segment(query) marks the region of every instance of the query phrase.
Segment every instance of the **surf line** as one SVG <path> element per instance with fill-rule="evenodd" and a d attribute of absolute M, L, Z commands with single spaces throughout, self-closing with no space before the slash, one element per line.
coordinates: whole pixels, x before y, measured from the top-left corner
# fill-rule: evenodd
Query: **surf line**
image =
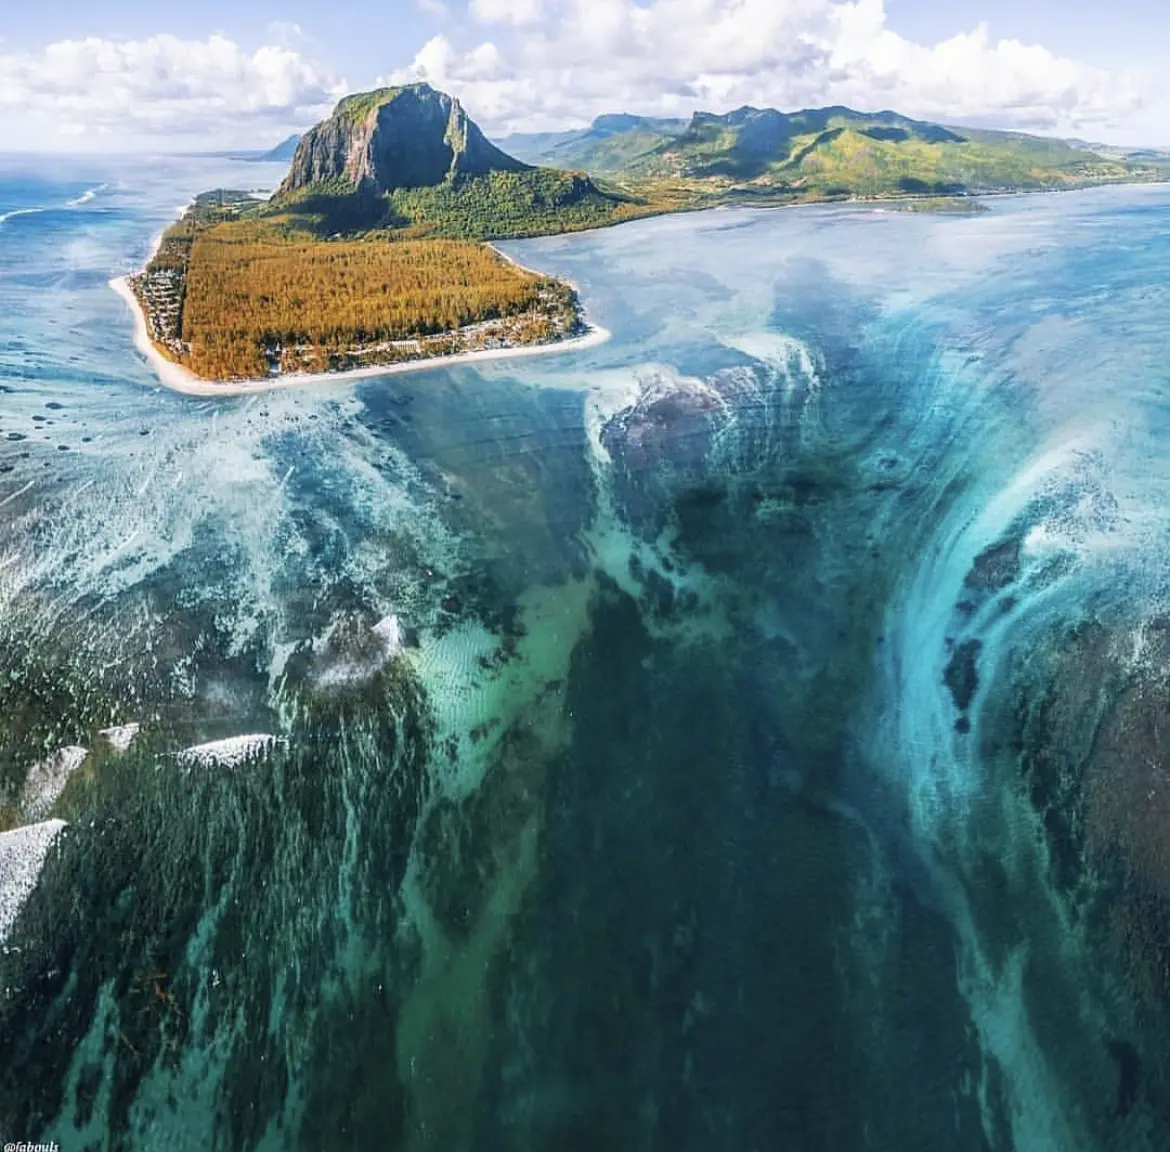
<path fill-rule="evenodd" d="M 24 487 L 13 493 L 4 499 L 0 501 L 0 507 L 4 507 L 11 502 L 30 490 L 34 486 L 35 481 L 30 480 Z"/>
<path fill-rule="evenodd" d="M 109 186 L 103 183 L 88 189 L 77 197 L 66 202 L 66 207 L 73 208 L 82 206 L 90 202 L 100 193 L 105 190 Z"/>
<path fill-rule="evenodd" d="M 40 207 L 31 207 L 29 208 L 19 208 L 0 215 L 0 226 L 15 217 L 34 214 L 43 213 L 47 209 Z"/>

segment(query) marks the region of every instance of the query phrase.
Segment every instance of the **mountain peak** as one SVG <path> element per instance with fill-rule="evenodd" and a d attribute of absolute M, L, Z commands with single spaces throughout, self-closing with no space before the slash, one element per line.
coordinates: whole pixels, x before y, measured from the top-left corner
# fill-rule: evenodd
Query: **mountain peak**
<path fill-rule="evenodd" d="M 261 159 L 267 161 L 290 161 L 294 155 L 301 138 L 300 134 L 292 134 L 264 153 Z"/>
<path fill-rule="evenodd" d="M 424 101 L 444 94 L 431 87 L 429 83 L 421 81 L 403 85 L 383 87 L 365 92 L 351 93 L 340 100 L 333 113 L 333 118 L 345 118 L 355 122 L 363 120 L 372 112 L 391 103 L 401 96 L 415 100 Z"/>
<path fill-rule="evenodd" d="M 528 167 L 491 144 L 454 98 L 423 82 L 350 95 L 341 100 L 331 116 L 311 130 L 301 140 L 280 193 L 285 195 L 316 185 L 335 187 L 339 184 L 381 195 L 399 188 L 432 187 L 462 176 L 484 175 L 493 171 L 520 171 Z"/>
<path fill-rule="evenodd" d="M 591 130 L 599 134 L 609 134 L 626 131 L 651 123 L 648 118 L 628 113 L 611 113 L 597 116 L 590 126 Z"/>

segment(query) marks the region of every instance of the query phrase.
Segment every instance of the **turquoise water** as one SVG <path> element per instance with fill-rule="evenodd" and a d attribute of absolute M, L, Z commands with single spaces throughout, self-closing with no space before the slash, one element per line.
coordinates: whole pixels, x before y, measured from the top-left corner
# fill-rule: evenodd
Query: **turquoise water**
<path fill-rule="evenodd" d="M 218 185 L 272 187 L 279 169 L 208 161 L 39 165 L 8 159 L 0 175 L 0 807 L 6 825 L 66 820 L 0 952 L 0 1134 L 98 1149 L 1157 1149 L 1169 1147 L 1170 633 L 1163 554 L 1170 521 L 1170 469 L 1165 468 L 1170 191 L 1148 187 L 996 200 L 986 215 L 951 217 L 842 208 L 714 212 L 506 246 L 525 262 L 572 278 L 613 341 L 589 351 L 212 401 L 161 390 L 133 348 L 131 320 L 106 281 L 141 262 L 151 238 L 197 190 Z M 34 813 L 26 780 L 67 747 L 88 751 L 50 808 Z M 122 751 L 101 733 L 134 723 L 138 733 Z M 251 736 L 238 759 L 217 742 Z"/>

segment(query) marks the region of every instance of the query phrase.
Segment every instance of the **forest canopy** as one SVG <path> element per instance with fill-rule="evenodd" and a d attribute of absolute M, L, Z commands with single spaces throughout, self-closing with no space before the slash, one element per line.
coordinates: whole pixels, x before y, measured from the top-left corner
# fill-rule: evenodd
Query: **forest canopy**
<path fill-rule="evenodd" d="M 575 331 L 578 321 L 573 289 L 510 263 L 485 244 L 449 239 L 399 239 L 386 234 L 327 241 L 281 229 L 266 221 L 247 217 L 199 226 L 188 219 L 177 224 L 135 287 L 156 322 L 152 336 L 177 360 L 204 378 L 219 379 L 264 376 L 276 371 L 317 370 L 390 362 L 474 347 L 551 340 Z M 451 335 L 443 344 L 434 338 Z"/>

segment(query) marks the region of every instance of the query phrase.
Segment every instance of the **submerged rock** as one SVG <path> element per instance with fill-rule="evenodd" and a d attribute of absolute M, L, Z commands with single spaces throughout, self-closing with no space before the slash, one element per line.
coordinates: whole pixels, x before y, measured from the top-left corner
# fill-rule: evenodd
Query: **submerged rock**
<path fill-rule="evenodd" d="M 1082 899 L 1101 901 L 1113 941 L 1125 958 L 1136 990 L 1164 1005 L 1170 997 L 1170 739 L 1166 718 L 1170 708 L 1170 626 L 1156 618 L 1132 628 L 1092 624 L 1052 633 L 1022 668 L 1018 697 L 1030 701 L 1023 726 L 1021 766 L 1035 807 L 1043 814 L 1059 884 Z M 1119 1109 L 1130 1095 L 1126 1088 L 1119 1097 Z"/>
<path fill-rule="evenodd" d="M 84 761 L 88 755 L 88 749 L 76 746 L 69 746 L 59 750 L 51 757 L 34 765 L 27 774 L 21 796 L 21 806 L 28 819 L 36 820 L 46 815 L 52 808 L 64 790 L 70 777 Z"/>
<path fill-rule="evenodd" d="M 181 763 L 206 767 L 236 767 L 261 758 L 286 742 L 283 738 L 268 734 L 249 734 L 206 743 L 188 748 L 178 754 Z"/>
<path fill-rule="evenodd" d="M 51 820 L 0 834 L 0 944 L 6 940 L 24 904 L 35 888 L 49 849 L 66 823 L 60 820 Z"/>
<path fill-rule="evenodd" d="M 387 615 L 372 628 L 372 632 L 382 645 L 384 656 L 388 660 L 399 654 L 404 646 L 404 637 L 397 615 Z"/>
<path fill-rule="evenodd" d="M 102 730 L 98 733 L 104 738 L 113 751 L 121 753 L 129 749 L 140 730 L 140 723 L 135 722 L 122 726 L 117 726 Z"/>
<path fill-rule="evenodd" d="M 982 648 L 982 642 L 978 640 L 968 640 L 956 646 L 944 674 L 944 681 L 951 694 L 957 709 L 965 713 L 970 706 L 979 685 L 977 662 Z"/>
<path fill-rule="evenodd" d="M 336 624 L 321 645 L 321 649 L 315 660 L 314 680 L 318 688 L 336 688 L 367 681 L 402 652 L 409 643 L 409 638 L 397 615 L 389 614 L 369 628 L 357 617 L 345 617 Z"/>
<path fill-rule="evenodd" d="M 1021 540 L 1017 537 L 1000 542 L 986 549 L 977 556 L 965 581 L 967 587 L 981 591 L 994 592 L 1000 591 L 1018 579 L 1021 569 Z"/>
<path fill-rule="evenodd" d="M 1142 1071 L 1142 1061 L 1133 1045 L 1126 1041 L 1112 1040 L 1107 1043 L 1107 1050 L 1117 1066 L 1118 1074 L 1117 1096 L 1114 1110 L 1117 1117 L 1123 1118 L 1130 1113 L 1138 1097 Z"/>

